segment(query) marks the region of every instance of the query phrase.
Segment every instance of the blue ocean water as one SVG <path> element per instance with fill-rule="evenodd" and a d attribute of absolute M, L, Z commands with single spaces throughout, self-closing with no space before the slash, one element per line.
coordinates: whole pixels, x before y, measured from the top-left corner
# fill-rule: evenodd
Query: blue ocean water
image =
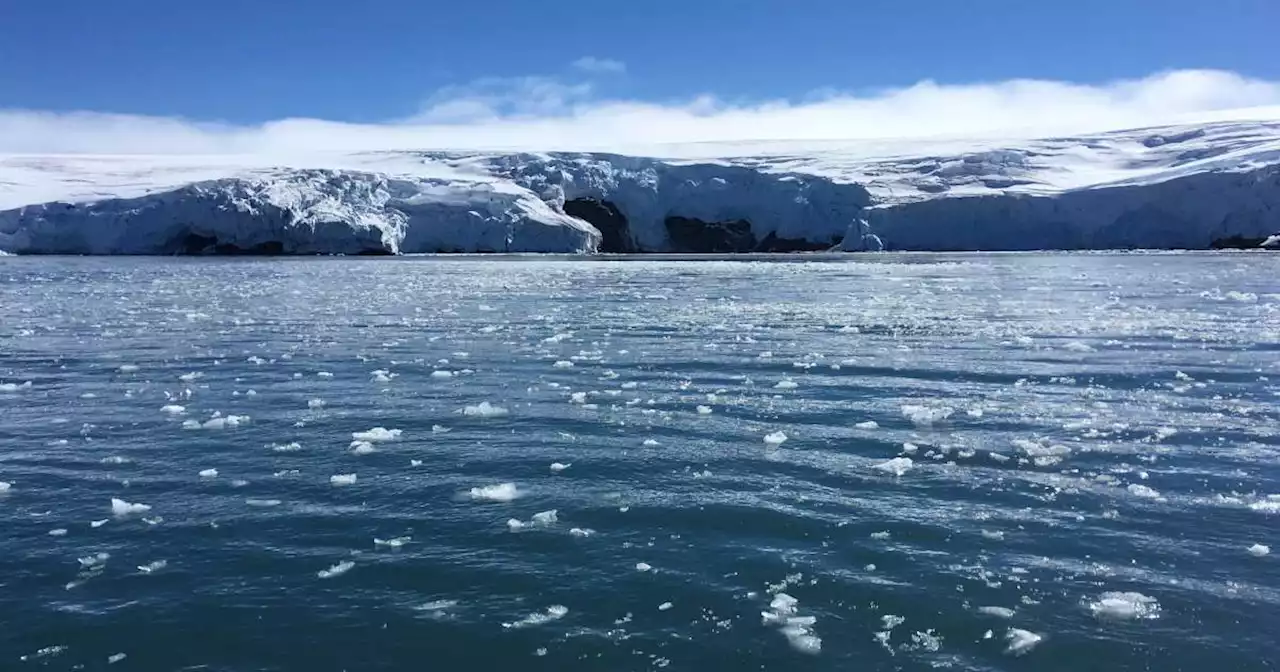
<path fill-rule="evenodd" d="M 1245 254 L 890 254 L 852 257 L 644 258 L 167 259 L 0 258 L 0 484 L 0 670 L 232 670 L 1268 670 L 1280 656 L 1280 500 L 1280 256 Z"/>

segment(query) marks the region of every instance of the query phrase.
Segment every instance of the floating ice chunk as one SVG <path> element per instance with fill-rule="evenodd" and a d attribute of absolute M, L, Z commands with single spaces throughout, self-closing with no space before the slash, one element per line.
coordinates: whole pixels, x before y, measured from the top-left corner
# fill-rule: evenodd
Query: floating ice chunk
<path fill-rule="evenodd" d="M 668 601 L 658 605 L 657 609 L 660 611 L 665 611 L 674 607 L 673 603 Z"/>
<path fill-rule="evenodd" d="M 713 410 L 710 406 L 700 405 L 696 407 L 697 413 L 701 415 L 707 415 L 712 414 Z"/>
<path fill-rule="evenodd" d="M 655 447 L 660 445 L 660 443 L 654 439 L 650 438 L 643 441 L 642 445 L 648 447 Z"/>
<path fill-rule="evenodd" d="M 125 364 L 118 367 L 117 370 L 120 373 L 133 373 L 139 371 L 140 366 L 132 364 Z"/>
<path fill-rule="evenodd" d="M 432 433 L 447 433 L 451 431 L 450 429 L 438 424 L 432 425 Z"/>
<path fill-rule="evenodd" d="M 302 446 L 297 442 L 291 442 L 287 444 L 271 444 L 270 447 L 273 452 L 296 452 L 302 450 Z"/>
<path fill-rule="evenodd" d="M 573 392 L 570 396 L 571 403 L 580 404 L 585 404 L 586 400 L 587 392 Z"/>
<path fill-rule="evenodd" d="M 1008 619 L 1012 618 L 1015 614 L 1015 610 L 1009 608 L 996 606 L 984 606 L 978 607 L 977 611 L 982 614 L 992 616 L 999 618 Z"/>
<path fill-rule="evenodd" d="M 455 374 L 451 371 L 447 370 L 434 370 L 430 375 L 431 378 L 436 379 L 448 379 L 453 378 Z"/>
<path fill-rule="evenodd" d="M 946 420 L 954 413 L 954 409 L 948 406 L 902 405 L 901 411 L 904 417 L 918 427 L 928 427 Z"/>
<path fill-rule="evenodd" d="M 993 460 L 1001 463 L 1009 461 L 1011 459 L 1009 456 L 993 451 L 988 454 L 989 458 Z"/>
<path fill-rule="evenodd" d="M 19 660 L 25 662 L 30 660 L 50 657 L 60 655 L 70 648 L 66 645 L 58 645 L 41 648 L 34 653 L 20 656 Z"/>
<path fill-rule="evenodd" d="M 200 429 L 221 430 L 229 428 L 235 428 L 247 423 L 252 419 L 248 416 L 231 415 L 227 416 L 216 416 L 202 423 L 195 420 L 186 420 L 182 425 L 184 429 Z"/>
<path fill-rule="evenodd" d="M 371 442 L 367 441 L 355 440 L 349 446 L 349 450 L 356 455 L 365 455 L 377 452 L 377 450 Z"/>
<path fill-rule="evenodd" d="M 1088 607 L 1095 617 L 1102 619 L 1115 620 L 1134 620 L 1159 618 L 1160 612 L 1160 606 L 1155 598 L 1135 592 L 1105 592 L 1095 601 L 1088 603 Z"/>
<path fill-rule="evenodd" d="M 90 522 L 91 528 L 98 528 L 106 524 L 111 519 L 101 519 L 95 520 Z"/>
<path fill-rule="evenodd" d="M 113 514 L 117 516 L 124 516 L 137 513 L 144 513 L 151 510 L 152 506 L 139 503 L 130 503 L 121 499 L 115 498 L 111 498 L 111 509 Z"/>
<path fill-rule="evenodd" d="M 1228 292 L 1224 295 L 1226 299 L 1244 303 L 1256 303 L 1258 300 L 1258 295 L 1250 292 L 1241 292 L 1233 290 Z"/>
<path fill-rule="evenodd" d="M 0 493 L 9 492 L 12 488 L 12 483 L 4 481 L 0 481 Z"/>
<path fill-rule="evenodd" d="M 778 431 L 764 435 L 763 439 L 765 444 L 772 446 L 778 446 L 788 440 L 788 436 L 782 431 Z"/>
<path fill-rule="evenodd" d="M 346 573 L 354 567 L 355 563 L 351 561 L 342 561 L 326 569 L 317 572 L 318 578 L 327 579 L 336 577 Z"/>
<path fill-rule="evenodd" d="M 1005 638 L 1008 643 L 1004 652 L 1009 655 L 1018 656 L 1026 654 L 1039 644 L 1043 639 L 1042 635 L 1025 630 L 1016 628 L 1010 628 L 1007 632 Z"/>
<path fill-rule="evenodd" d="M 1071 341 L 1063 345 L 1064 349 L 1069 351 L 1085 353 L 1086 352 L 1092 352 L 1096 349 L 1085 343 L 1078 341 Z"/>
<path fill-rule="evenodd" d="M 479 501 L 496 502 L 510 502 L 517 498 L 520 494 L 515 484 L 510 482 L 498 484 L 472 488 L 468 491 L 471 499 Z"/>
<path fill-rule="evenodd" d="M 384 539 L 374 538 L 373 542 L 375 546 L 380 546 L 392 548 L 399 548 L 410 542 L 412 538 L 408 536 L 402 536 L 389 539 Z"/>
<path fill-rule="evenodd" d="M 330 372 L 326 371 L 321 371 L 316 373 L 317 377 L 326 378 L 333 378 L 334 374 Z"/>
<path fill-rule="evenodd" d="M 357 481 L 357 474 L 351 473 L 349 474 L 335 474 L 330 477 L 330 484 L 336 486 L 343 486 L 355 484 Z"/>
<path fill-rule="evenodd" d="M 532 526 L 532 523 L 528 523 L 511 517 L 507 522 L 508 529 L 514 532 Z"/>
<path fill-rule="evenodd" d="M 1127 486 L 1127 491 L 1132 495 L 1136 497 L 1151 499 L 1159 499 L 1161 496 L 1159 492 L 1147 486 L 1139 484 L 1131 484 Z"/>
<path fill-rule="evenodd" d="M 874 430 L 879 428 L 879 425 L 876 421 L 870 420 L 855 423 L 855 428 L 866 430 Z"/>
<path fill-rule="evenodd" d="M 902 444 L 902 452 L 906 455 L 913 455 L 917 453 L 919 449 L 918 445 L 908 442 Z"/>
<path fill-rule="evenodd" d="M 870 538 L 880 540 L 885 540 L 890 538 L 891 534 L 887 531 L 878 531 L 870 534 Z"/>
<path fill-rule="evenodd" d="M 905 457 L 896 457 L 887 461 L 873 465 L 874 469 L 900 477 L 913 468 L 913 462 L 911 458 Z"/>
<path fill-rule="evenodd" d="M 784 390 L 795 389 L 798 387 L 798 383 L 790 379 L 783 379 L 775 384 L 774 387 L 776 389 L 782 389 Z"/>
<path fill-rule="evenodd" d="M 180 381 L 187 382 L 192 382 L 197 379 L 201 378 L 203 374 L 199 372 L 190 372 L 181 375 L 178 377 Z"/>
<path fill-rule="evenodd" d="M 635 566 L 635 570 L 642 572 L 647 572 L 652 570 L 652 566 L 650 564 L 643 562 L 638 562 Z"/>
<path fill-rule="evenodd" d="M 55 529 L 49 530 L 48 535 L 58 537 L 67 535 L 68 531 L 66 528 L 57 528 Z"/>
<path fill-rule="evenodd" d="M 906 621 L 906 618 L 898 615 L 887 614 L 881 616 L 882 626 L 881 630 L 892 630 Z"/>
<path fill-rule="evenodd" d="M 554 368 L 562 369 L 573 368 L 575 364 L 571 361 L 565 360 L 558 360 L 553 365 Z"/>
<path fill-rule="evenodd" d="M 532 518 L 533 524 L 544 526 L 549 526 L 558 522 L 558 511 L 554 509 L 533 514 Z"/>
<path fill-rule="evenodd" d="M 569 530 L 570 535 L 577 537 L 581 537 L 585 538 L 595 534 L 595 530 L 587 528 L 578 528 L 576 527 Z"/>
<path fill-rule="evenodd" d="M 987 530 L 981 530 L 981 535 L 985 538 L 993 540 L 1004 540 L 1004 531 L 995 530 L 997 531 Z"/>
<path fill-rule="evenodd" d="M 205 469 L 198 472 L 199 477 L 208 479 L 215 478 L 220 474 L 216 468 L 208 468 L 210 469 Z"/>
<path fill-rule="evenodd" d="M 245 504 L 248 506 L 260 508 L 268 508 L 278 506 L 282 504 L 282 500 L 276 499 L 265 499 L 249 498 L 245 500 Z"/>
<path fill-rule="evenodd" d="M 169 405 L 162 406 L 160 410 L 165 413 L 172 415 L 180 415 L 185 413 L 186 409 L 184 406 L 180 405 L 171 404 Z"/>
<path fill-rule="evenodd" d="M 419 459 L 411 459 L 409 463 L 410 467 L 419 467 L 423 465 L 423 460 Z"/>
<path fill-rule="evenodd" d="M 373 382 L 382 383 L 389 383 L 399 375 L 386 370 L 376 370 L 370 373 Z"/>
<path fill-rule="evenodd" d="M 154 573 L 166 567 L 168 564 L 166 560 L 158 560 L 144 565 L 139 565 L 137 568 L 140 573 L 147 574 Z"/>
<path fill-rule="evenodd" d="M 127 654 L 123 653 L 117 653 L 109 656 L 108 655 L 107 662 L 109 665 L 121 662 L 127 658 Z"/>
<path fill-rule="evenodd" d="M 1268 555 L 1270 552 L 1270 547 L 1259 543 L 1255 543 L 1247 549 L 1248 553 L 1256 557 L 1262 557 Z"/>
<path fill-rule="evenodd" d="M 506 416 L 509 412 L 506 408 L 495 406 L 486 401 L 476 405 L 471 405 L 465 406 L 462 410 L 463 415 L 468 416 L 486 418 L 490 418 Z"/>
<path fill-rule="evenodd" d="M 566 463 L 554 462 L 549 466 L 551 473 L 558 473 L 563 471 L 571 467 L 573 463 Z"/>
<path fill-rule="evenodd" d="M 365 431 L 352 433 L 352 437 L 354 441 L 372 442 L 391 441 L 399 439 L 402 434 L 402 430 L 396 429 L 388 429 L 381 427 L 375 427 Z"/>
<path fill-rule="evenodd" d="M 558 620 L 568 614 L 568 608 L 561 605 L 548 606 L 545 611 L 531 614 L 517 621 L 507 623 L 503 623 L 503 627 L 509 629 L 515 629 L 539 625 Z"/>
<path fill-rule="evenodd" d="M 26 381 L 22 384 L 10 383 L 0 383 L 0 393 L 16 393 L 20 391 L 29 389 L 33 386 L 31 381 Z"/>
<path fill-rule="evenodd" d="M 319 409 L 324 407 L 327 403 L 322 399 L 314 398 L 307 401 L 309 402 L 307 404 L 308 409 Z"/>
<path fill-rule="evenodd" d="M 821 652 L 821 639 L 811 630 L 816 621 L 814 616 L 796 616 L 798 602 L 795 598 L 785 593 L 779 592 L 774 595 L 770 605 L 770 611 L 761 612 L 762 622 L 767 625 L 778 625 L 780 633 L 784 635 L 793 649 L 806 654 L 815 655 Z"/>

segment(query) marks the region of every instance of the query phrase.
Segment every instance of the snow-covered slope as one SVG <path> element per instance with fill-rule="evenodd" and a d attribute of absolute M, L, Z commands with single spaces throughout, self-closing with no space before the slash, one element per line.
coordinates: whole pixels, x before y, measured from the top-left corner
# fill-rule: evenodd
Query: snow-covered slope
<path fill-rule="evenodd" d="M 959 249 L 1008 249 L 1138 247 L 1206 247 L 1223 238 L 1264 239 L 1280 231 L 1280 121 L 1251 121 L 1144 129 L 1016 142 L 976 140 L 703 144 L 650 148 L 651 158 L 613 154 L 403 151 L 299 156 L 0 156 L 0 250 L 18 253 L 160 254 L 214 252 L 311 253 L 405 253 L 447 251 L 730 251 L 823 249 L 845 238 L 844 249 Z"/>

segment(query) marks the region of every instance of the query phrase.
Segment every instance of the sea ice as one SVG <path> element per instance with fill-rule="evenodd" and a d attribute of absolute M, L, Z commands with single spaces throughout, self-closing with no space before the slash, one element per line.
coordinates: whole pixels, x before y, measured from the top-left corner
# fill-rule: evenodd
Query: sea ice
<path fill-rule="evenodd" d="M 464 407 L 462 411 L 463 415 L 468 416 L 486 418 L 502 417 L 508 415 L 508 409 L 501 407 L 492 405 L 486 401 L 476 405 L 469 405 Z"/>
<path fill-rule="evenodd" d="M 498 484 L 472 488 L 468 491 L 471 499 L 479 501 L 496 502 L 510 502 L 517 498 L 520 494 L 515 484 L 510 482 Z"/>
<path fill-rule="evenodd" d="M 918 427 L 929 427 L 946 420 L 954 413 L 954 409 L 947 406 L 903 405 L 901 410 L 904 417 Z"/>
<path fill-rule="evenodd" d="M 573 463 L 567 463 L 553 462 L 550 466 L 550 471 L 553 473 L 558 473 L 563 471 L 571 467 Z"/>
<path fill-rule="evenodd" d="M 325 579 L 337 577 L 349 571 L 354 567 L 355 563 L 351 561 L 342 561 L 326 569 L 317 572 L 318 578 Z"/>
<path fill-rule="evenodd" d="M 139 503 L 132 503 L 116 498 L 111 498 L 111 508 L 114 515 L 119 516 L 123 516 L 138 513 L 144 513 L 151 510 L 152 506 Z"/>
<path fill-rule="evenodd" d="M 561 605 L 551 605 L 542 612 L 536 612 L 525 617 L 517 621 L 511 622 L 503 623 L 503 627 L 509 629 L 516 629 L 544 624 L 563 618 L 568 612 L 568 608 Z"/>
<path fill-rule="evenodd" d="M 913 461 L 907 457 L 896 457 L 887 461 L 873 465 L 874 469 L 899 477 L 903 475 L 913 467 Z"/>
<path fill-rule="evenodd" d="M 351 473 L 349 474 L 335 474 L 330 477 L 330 483 L 335 486 L 343 486 L 355 484 L 357 481 L 357 474 Z"/>
<path fill-rule="evenodd" d="M 185 413 L 186 410 L 184 406 L 171 404 L 169 405 L 162 406 L 160 410 L 165 413 L 172 415 L 179 415 Z"/>
<path fill-rule="evenodd" d="M 381 427 L 374 427 L 366 431 L 352 433 L 353 440 L 359 442 L 379 442 L 398 440 L 402 434 L 402 430 L 398 429 L 388 429 Z"/>
<path fill-rule="evenodd" d="M 1042 635 L 1025 630 L 1016 628 L 1010 628 L 1007 632 L 1005 638 L 1008 644 L 1005 650 L 1006 655 L 1020 656 L 1026 654 L 1043 641 Z"/>
<path fill-rule="evenodd" d="M 147 564 L 138 566 L 137 568 L 140 573 L 147 574 L 154 573 L 166 567 L 168 563 L 166 560 L 158 560 Z"/>
<path fill-rule="evenodd" d="M 198 472 L 199 477 L 208 479 L 215 478 L 220 474 L 216 468 L 208 468 L 210 469 L 205 469 Z"/>
<path fill-rule="evenodd" d="M 876 421 L 870 420 L 855 423 L 855 428 L 866 430 L 873 430 L 879 428 L 879 425 Z"/>
<path fill-rule="evenodd" d="M 1259 543 L 1255 543 L 1247 549 L 1248 553 L 1256 557 L 1262 557 L 1268 555 L 1270 552 L 1270 547 Z"/>
<path fill-rule="evenodd" d="M 365 455 L 377 452 L 377 450 L 372 443 L 368 441 L 357 440 L 351 442 L 349 445 L 349 450 L 356 455 Z"/>
<path fill-rule="evenodd" d="M 763 441 L 770 446 L 778 446 L 788 440 L 788 436 L 782 431 L 777 431 L 765 435 Z"/>
<path fill-rule="evenodd" d="M 1015 614 L 1015 610 L 1009 608 L 996 606 L 984 606 L 978 607 L 977 611 L 982 614 L 1010 620 Z"/>
<path fill-rule="evenodd" d="M 1105 592 L 1096 600 L 1087 605 L 1094 616 L 1100 619 L 1115 620 L 1135 620 L 1160 618 L 1160 605 L 1155 598 L 1135 592 Z"/>

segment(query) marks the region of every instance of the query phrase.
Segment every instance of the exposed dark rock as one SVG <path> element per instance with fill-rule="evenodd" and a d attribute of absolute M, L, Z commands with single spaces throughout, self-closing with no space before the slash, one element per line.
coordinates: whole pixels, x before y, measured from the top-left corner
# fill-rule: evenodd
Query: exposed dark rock
<path fill-rule="evenodd" d="M 664 222 L 672 252 L 683 253 L 732 253 L 751 252 L 755 250 L 757 243 L 749 222 L 742 219 L 722 222 L 706 222 L 700 219 L 677 216 L 669 216 Z"/>
<path fill-rule="evenodd" d="M 770 253 L 783 253 L 825 251 L 829 250 L 840 245 L 841 240 L 837 238 L 824 243 L 817 243 L 802 239 L 781 238 L 772 232 L 757 244 L 755 251 Z"/>
<path fill-rule="evenodd" d="M 588 222 L 601 232 L 602 238 L 599 251 L 603 253 L 630 253 L 639 251 L 632 238 L 627 219 L 612 202 L 585 198 L 564 201 L 564 213 Z"/>
<path fill-rule="evenodd" d="M 1264 237 L 1248 237 L 1240 235 L 1234 235 L 1232 236 L 1214 239 L 1210 244 L 1211 249 L 1271 249 L 1269 248 L 1263 248 L 1263 243 L 1268 239 Z"/>
<path fill-rule="evenodd" d="M 170 243 L 165 249 L 168 253 L 183 256 L 282 256 L 286 254 L 283 242 L 274 240 L 264 241 L 248 247 L 222 242 L 215 236 L 208 236 L 189 232 Z M 357 251 L 356 256 L 390 256 L 391 252 L 383 248 L 367 248 Z"/>

